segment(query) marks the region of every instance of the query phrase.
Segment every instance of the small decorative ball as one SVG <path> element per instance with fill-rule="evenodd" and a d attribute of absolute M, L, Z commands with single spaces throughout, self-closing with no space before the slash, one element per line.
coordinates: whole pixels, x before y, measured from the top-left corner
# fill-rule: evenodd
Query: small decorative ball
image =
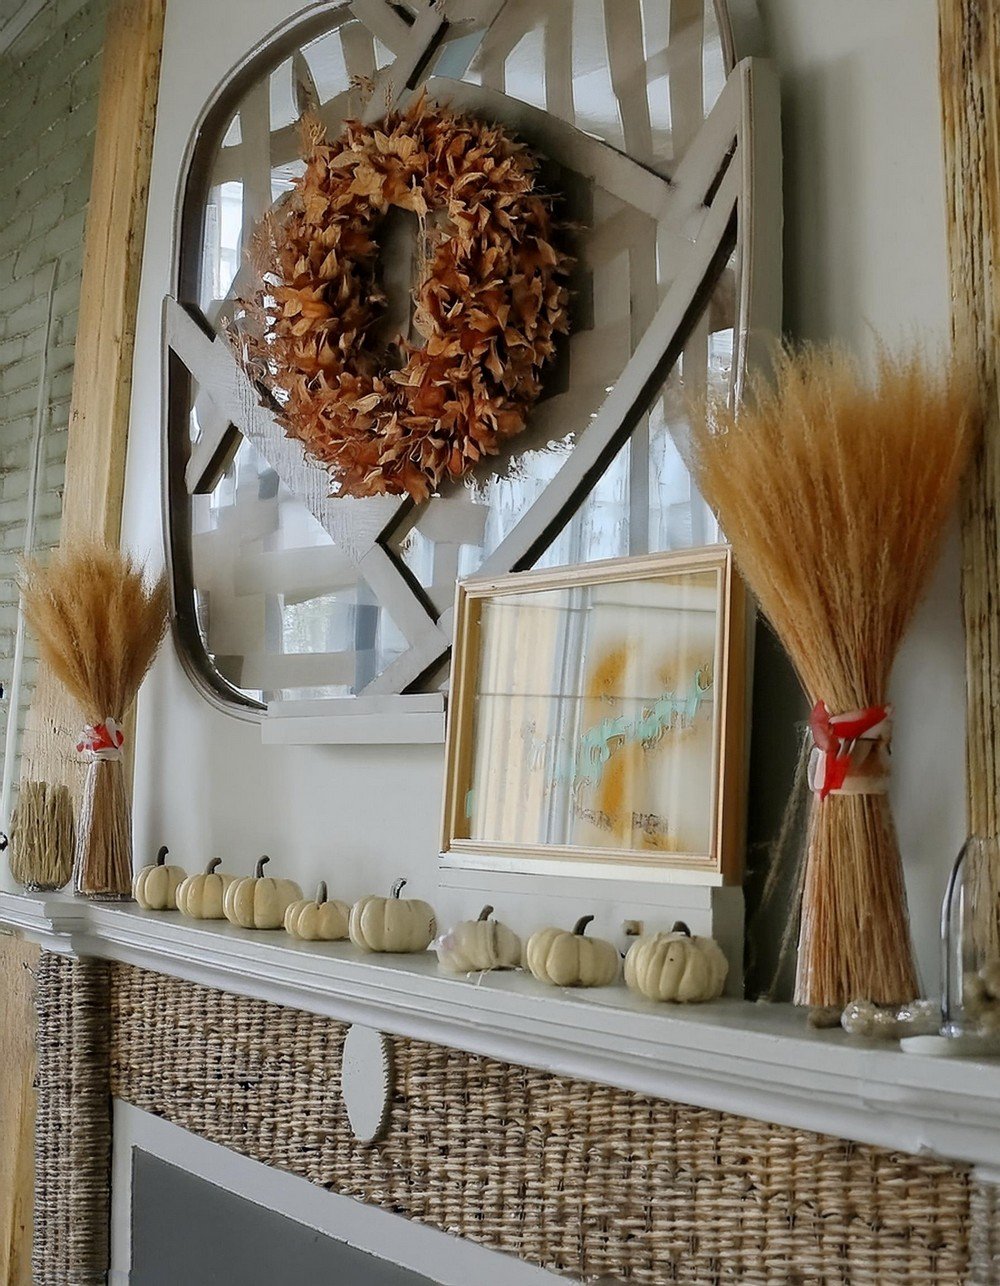
<path fill-rule="evenodd" d="M 844 1030 L 852 1035 L 869 1037 L 874 1035 L 876 1031 L 876 1007 L 872 1001 L 857 999 L 848 1004 L 843 1012 L 841 1023 Z"/>

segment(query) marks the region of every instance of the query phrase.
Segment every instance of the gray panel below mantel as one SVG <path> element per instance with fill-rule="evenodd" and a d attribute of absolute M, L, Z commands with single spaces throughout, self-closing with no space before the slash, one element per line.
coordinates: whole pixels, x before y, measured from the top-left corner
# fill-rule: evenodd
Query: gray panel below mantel
<path fill-rule="evenodd" d="M 132 1266 L 129 1286 L 275 1286 L 435 1286 L 431 1279 L 362 1251 L 229 1192 L 137 1148 L 133 1153 L 132 1196 Z"/>

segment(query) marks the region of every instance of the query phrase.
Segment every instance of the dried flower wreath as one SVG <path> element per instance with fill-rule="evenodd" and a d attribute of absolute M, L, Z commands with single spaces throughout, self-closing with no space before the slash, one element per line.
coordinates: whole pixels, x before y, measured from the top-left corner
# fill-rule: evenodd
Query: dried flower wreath
<path fill-rule="evenodd" d="M 306 167 L 281 215 L 266 218 L 255 243 L 256 285 L 251 299 L 243 301 L 248 323 L 240 338 L 243 359 L 253 378 L 270 392 L 286 431 L 329 471 L 341 495 L 407 494 L 422 501 L 447 478 L 459 478 L 524 428 L 528 412 L 541 391 L 540 371 L 553 354 L 555 333 L 567 331 L 567 275 L 571 261 L 555 242 L 551 201 L 537 189 L 535 160 L 523 145 L 497 126 L 433 106 L 422 98 L 403 113 L 391 113 L 377 125 L 349 122 L 340 138 L 329 144 L 321 123 L 306 122 Z M 425 345 L 397 340 L 403 364 L 395 370 L 367 338 L 385 300 L 377 275 L 376 225 L 392 205 L 414 212 L 422 223 L 424 254 L 414 297 L 413 326 Z"/>

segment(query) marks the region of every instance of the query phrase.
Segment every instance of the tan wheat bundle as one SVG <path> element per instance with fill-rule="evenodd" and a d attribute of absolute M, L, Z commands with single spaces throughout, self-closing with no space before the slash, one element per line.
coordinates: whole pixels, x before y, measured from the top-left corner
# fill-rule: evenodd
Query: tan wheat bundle
<path fill-rule="evenodd" d="M 12 821 L 10 843 L 10 867 L 14 879 L 24 887 L 37 890 L 56 890 L 66 885 L 72 876 L 75 844 L 75 830 L 72 800 L 67 786 L 35 781 L 23 781 L 19 788 L 17 804 Z"/>
<path fill-rule="evenodd" d="M 89 759 L 77 832 L 76 885 L 78 893 L 94 897 L 129 897 L 132 873 L 130 806 L 122 761 L 123 736 L 120 727 L 157 650 L 167 625 L 169 596 L 165 577 L 148 584 L 141 569 L 129 556 L 96 542 L 57 552 L 46 567 L 30 561 L 23 571 L 21 586 L 26 620 L 38 637 L 41 656 L 79 706 L 86 726 L 77 748 Z"/>
<path fill-rule="evenodd" d="M 885 789 L 892 710 L 884 705 L 891 667 L 929 575 L 974 437 L 975 416 L 967 378 L 955 367 L 937 371 L 919 354 L 904 358 L 880 352 L 874 382 L 867 383 L 856 361 L 839 350 L 810 349 L 779 354 L 772 383 L 758 377 L 746 402 L 736 411 L 716 399 L 693 417 L 693 466 L 703 495 L 716 512 L 742 571 L 789 654 L 812 703 L 816 762 L 803 886 L 795 1001 L 838 1008 L 859 995 L 881 1003 L 906 1002 L 917 994 L 901 860 Z M 842 764 L 841 781 L 830 770 Z"/>

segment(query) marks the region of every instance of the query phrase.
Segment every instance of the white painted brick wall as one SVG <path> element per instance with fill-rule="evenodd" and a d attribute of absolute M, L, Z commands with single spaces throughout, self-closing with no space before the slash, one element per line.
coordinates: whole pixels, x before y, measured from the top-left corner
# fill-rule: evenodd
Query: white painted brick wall
<path fill-rule="evenodd" d="M 8 688 L 17 618 L 16 566 L 24 544 L 28 469 L 40 370 L 48 287 L 52 263 L 58 261 L 44 455 L 36 529 L 36 546 L 42 550 L 58 543 L 87 199 L 89 191 L 106 0 L 50 0 L 0 59 L 0 682 Z M 36 665 L 29 654 L 18 719 L 22 729 L 35 677 Z M 0 739 L 11 714 L 6 698 L 0 704 Z"/>

